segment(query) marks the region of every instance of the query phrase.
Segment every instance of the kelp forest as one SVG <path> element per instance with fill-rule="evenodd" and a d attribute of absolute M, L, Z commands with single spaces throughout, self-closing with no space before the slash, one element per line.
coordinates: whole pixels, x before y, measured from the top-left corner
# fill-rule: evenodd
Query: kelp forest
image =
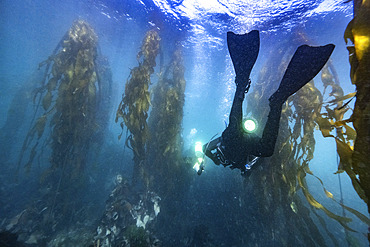
<path fill-rule="evenodd" d="M 144 28 L 138 37 L 134 37 L 130 49 L 136 55 L 122 54 L 122 60 L 133 61 L 134 66 L 127 69 L 126 79 L 119 75 L 115 84 L 111 64 L 115 63 L 102 53 L 101 39 L 92 24 L 82 19 L 76 19 L 57 44 L 51 54 L 38 64 L 37 72 L 14 93 L 0 135 L 2 144 L 0 160 L 14 172 L 14 183 L 24 187 L 22 197 L 31 191 L 25 188 L 32 182 L 37 184 L 37 190 L 24 202 L 11 202 L 18 206 L 11 211 L 2 201 L 0 205 L 9 211 L 0 224 L 0 246 L 185 246 L 288 246 L 292 245 L 313 246 L 361 246 L 366 240 L 370 243 L 369 216 L 343 200 L 342 186 L 339 197 L 329 189 L 326 179 L 317 175 L 312 168 L 319 140 L 332 141 L 336 148 L 337 169 L 329 176 L 350 181 L 354 192 L 366 205 L 369 213 L 370 181 L 370 27 L 370 1 L 354 0 L 354 16 L 342 35 L 347 46 L 351 81 L 355 88 L 353 92 L 345 93 L 345 79 L 341 78 L 336 61 L 331 57 L 317 77 L 288 99 L 283 106 L 275 152 L 272 157 L 259 159 L 249 176 L 242 176 L 234 170 L 215 166 L 207 158 L 205 172 L 199 177 L 192 167 L 197 160 L 194 149 L 187 150 L 183 124 L 186 117 L 196 117 L 185 111 L 187 103 L 194 98 L 187 95 L 188 86 L 192 83 L 187 77 L 193 63 L 186 60 L 189 47 L 184 37 L 166 36 L 165 31 L 152 25 Z M 302 44 L 316 44 L 316 40 L 300 27 L 295 27 L 283 42 L 274 42 L 267 52 L 246 96 L 243 115 L 252 116 L 263 126 L 269 111 L 268 99 L 278 87 L 265 82 L 279 82 L 296 47 Z M 0 191 L 0 198 L 11 197 L 11 186 L 3 185 Z M 15 162 L 10 162 L 12 149 L 19 148 Z M 15 138 L 21 135 L 22 143 L 16 146 Z M 204 115 L 214 114 L 204 107 Z M 119 97 L 116 103 L 114 94 Z"/>
<path fill-rule="evenodd" d="M 329 245 L 340 246 L 335 236 L 331 234 L 326 225 L 324 217 L 317 212 L 322 211 L 326 216 L 336 221 L 344 228 L 345 238 L 349 246 L 358 246 L 359 244 L 351 234 L 357 232 L 348 225 L 352 220 L 348 214 L 358 218 L 366 225 L 370 224 L 369 217 L 343 204 L 342 198 L 334 198 L 333 194 L 325 188 L 324 182 L 311 171 L 309 165 L 314 156 L 315 144 L 314 131 L 318 128 L 324 137 L 334 138 L 337 146 L 338 160 L 338 169 L 335 174 L 345 173 L 350 177 L 353 187 L 361 199 L 368 204 L 368 173 L 369 159 L 366 154 L 369 150 L 368 134 L 369 124 L 367 108 L 369 97 L 365 95 L 368 74 L 368 70 L 361 66 L 369 65 L 365 54 L 369 55 L 369 43 L 364 43 L 362 39 L 370 36 L 368 16 L 370 9 L 368 5 L 358 3 L 355 7 L 355 17 L 349 24 L 343 38 L 352 42 L 355 46 L 348 46 L 352 82 L 356 85 L 356 92 L 344 95 L 336 70 L 330 59 L 321 72 L 321 82 L 312 81 L 290 98 L 283 107 L 278 141 L 275 150 L 275 154 L 271 159 L 265 160 L 259 171 L 260 175 L 250 176 L 254 188 L 263 188 L 263 193 L 256 193 L 256 197 L 259 201 L 260 209 L 264 215 L 269 215 L 263 223 L 264 229 L 272 235 L 281 235 L 284 245 L 294 241 L 291 237 L 302 236 L 302 242 L 322 246 L 328 244 L 323 237 L 328 235 Z M 282 44 L 270 54 L 275 59 L 269 59 L 260 73 L 253 92 L 247 99 L 248 113 L 252 113 L 260 122 L 268 112 L 268 105 L 262 106 L 259 102 L 266 102 L 275 89 L 265 87 L 264 81 L 278 81 L 282 76 L 284 69 L 278 69 L 282 74 L 271 73 L 267 68 L 274 67 L 286 67 L 289 60 L 285 57 L 292 52 L 288 50 L 292 40 L 298 44 L 304 42 L 312 42 L 300 31 L 291 39 L 289 44 Z M 336 214 L 314 198 L 306 181 L 306 176 L 312 176 L 321 183 L 323 192 L 333 203 L 342 206 L 342 214 Z M 273 231 L 278 227 L 273 222 L 279 222 L 283 216 L 287 226 L 290 230 L 286 233 Z M 312 213 L 316 216 L 320 225 L 326 231 L 322 232 L 312 220 Z M 356 98 L 355 109 L 350 108 L 349 103 Z M 323 92 L 317 89 L 318 83 L 322 83 Z M 356 44 L 356 34 L 359 40 Z M 358 61 L 357 56 L 363 58 Z M 278 56 L 282 61 L 276 60 Z"/>

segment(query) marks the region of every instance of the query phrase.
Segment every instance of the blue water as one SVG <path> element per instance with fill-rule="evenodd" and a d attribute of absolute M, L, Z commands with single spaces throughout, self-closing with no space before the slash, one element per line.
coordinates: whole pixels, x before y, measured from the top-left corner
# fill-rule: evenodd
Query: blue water
<path fill-rule="evenodd" d="M 118 141 L 117 137 L 121 131 L 120 126 L 114 122 L 115 114 L 131 69 L 137 66 L 136 56 L 146 31 L 154 28 L 159 30 L 165 55 L 170 53 L 178 42 L 183 48 L 186 86 L 182 136 L 184 140 L 184 151 L 193 148 L 195 141 L 207 142 L 214 134 L 223 132 L 227 121 L 234 91 L 234 72 L 226 44 L 226 31 L 243 33 L 256 29 L 260 30 L 261 42 L 260 53 L 251 75 L 252 86 L 270 53 L 281 43 L 289 42 L 294 32 L 304 32 L 313 45 L 336 44 L 331 58 L 340 78 L 340 82 L 345 94 L 356 90 L 350 81 L 348 55 L 343 37 L 344 30 L 352 17 L 352 4 L 337 0 L 283 1 L 236 1 L 204 0 L 164 1 L 154 0 L 90 1 L 2 0 L 0 7 L 0 127 L 5 124 L 11 103 L 16 93 L 31 78 L 39 76 L 38 65 L 50 55 L 64 34 L 76 19 L 83 19 L 93 27 L 98 36 L 101 53 L 109 59 L 113 78 L 112 108 L 106 133 L 105 147 L 110 148 L 90 164 L 99 164 L 97 169 L 92 171 L 92 179 L 98 180 L 90 189 L 96 192 L 87 198 L 99 202 L 97 208 L 103 213 L 105 203 L 113 186 L 115 174 L 124 172 L 129 176 L 132 171 L 132 152 L 128 149 L 123 152 L 124 140 Z M 166 247 L 181 243 L 185 246 L 195 226 L 203 224 L 207 227 L 213 242 L 211 246 L 279 246 L 291 244 L 268 239 L 270 234 L 263 240 L 263 227 L 253 215 L 257 207 L 264 207 L 252 198 L 241 206 L 240 193 L 251 193 L 243 187 L 243 179 L 238 172 L 212 165 L 208 160 L 205 173 L 198 177 L 195 172 L 189 185 L 189 191 L 178 214 L 185 219 L 179 219 L 181 234 L 176 234 L 175 226 L 158 228 L 167 231 L 171 228 L 173 232 L 157 232 Z M 0 185 L 2 189 L 0 215 L 0 221 L 12 218 L 24 209 L 33 198 L 33 193 L 38 184 L 38 177 L 47 165 L 49 159 L 43 158 L 43 165 L 33 168 L 30 174 L 15 182 L 12 176 L 23 141 L 30 124 L 28 120 L 18 119 L 22 122 L 10 143 L 0 143 L 1 148 L 11 145 L 9 157 L 1 166 L 2 172 Z M 318 130 L 315 134 L 316 142 L 316 151 L 310 167 L 314 174 L 322 179 L 326 187 L 338 201 L 342 195 L 345 204 L 367 215 L 366 204 L 358 197 L 345 173 L 340 175 L 343 192 L 340 193 L 338 175 L 334 175 L 338 165 L 335 141 L 323 138 Z M 318 180 L 308 175 L 307 180 L 311 192 L 315 198 L 335 213 L 341 214 L 341 208 L 326 197 Z M 339 223 L 320 213 L 324 217 L 330 232 L 334 234 L 341 246 L 347 246 L 343 228 Z M 354 221 L 349 225 L 358 232 L 352 234 L 363 247 L 366 243 L 367 226 L 352 215 L 348 215 Z M 245 227 L 261 234 L 256 237 L 242 236 Z M 34 110 L 33 103 L 18 106 L 30 114 Z M 158 69 L 151 78 L 154 83 L 158 80 Z M 165 217 L 166 211 L 161 211 L 158 217 Z M 266 82 L 276 86 L 278 82 Z M 91 218 L 98 217 L 99 211 Z M 334 243 L 327 241 L 329 246 Z"/>

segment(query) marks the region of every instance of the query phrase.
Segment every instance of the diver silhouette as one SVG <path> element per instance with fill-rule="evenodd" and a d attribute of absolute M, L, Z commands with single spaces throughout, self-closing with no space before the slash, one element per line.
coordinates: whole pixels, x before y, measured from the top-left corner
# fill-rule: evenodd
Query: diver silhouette
<path fill-rule="evenodd" d="M 249 77 L 258 55 L 260 42 L 259 33 L 256 29 L 250 32 L 242 35 L 235 34 L 231 32 L 227 32 L 227 40 L 228 48 L 232 61 L 236 75 L 235 81 L 236 85 L 236 89 L 231 110 L 229 117 L 229 124 L 220 137 L 213 140 L 203 146 L 203 152 L 217 165 L 230 166 L 231 169 L 237 168 L 241 170 L 243 174 L 249 175 L 250 169 L 259 157 L 268 157 L 273 155 L 278 133 L 282 107 L 287 98 L 296 92 L 315 77 L 325 64 L 333 51 L 335 46 L 331 44 L 315 47 L 304 45 L 297 48 L 287 68 L 277 91 L 270 96 L 269 101 L 270 110 L 266 124 L 261 138 L 254 133 L 249 133 L 244 130 L 242 120 L 243 116 L 242 109 L 242 105 L 246 92 L 248 92 L 251 82 Z M 203 170 L 202 166 L 199 173 Z"/>

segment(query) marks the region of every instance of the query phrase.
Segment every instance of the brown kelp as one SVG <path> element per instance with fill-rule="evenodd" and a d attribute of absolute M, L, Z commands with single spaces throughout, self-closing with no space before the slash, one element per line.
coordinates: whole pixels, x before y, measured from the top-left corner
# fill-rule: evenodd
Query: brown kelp
<path fill-rule="evenodd" d="M 300 169 L 300 165 L 295 162 L 296 155 L 300 154 L 301 158 L 308 159 L 313 158 L 308 155 L 303 155 L 313 152 L 312 147 L 308 146 L 300 147 L 307 152 L 300 153 L 296 151 L 300 142 L 302 126 L 305 117 L 299 115 L 294 113 L 293 104 L 290 99 L 283 107 L 283 111 L 280 123 L 280 130 L 275 149 L 275 155 L 269 159 L 265 159 L 260 171 L 257 171 L 249 178 L 253 180 L 253 184 L 256 197 L 260 204 L 259 210 L 261 214 L 265 216 L 266 222 L 261 222 L 264 227 L 264 234 L 272 234 L 271 238 L 278 238 L 283 243 L 300 241 L 305 243 L 325 245 L 325 241 L 320 232 L 313 222 L 309 214 L 309 210 L 305 207 L 297 193 L 298 186 L 297 175 Z M 293 51 L 285 48 L 286 44 L 282 44 L 278 49 L 274 49 L 274 53 L 279 52 L 278 57 L 271 54 L 274 58 L 268 59 L 255 84 L 254 91 L 248 96 L 248 111 L 252 113 L 255 118 L 262 121 L 268 112 L 267 100 L 274 90 L 271 85 L 267 85 L 267 82 L 276 81 L 281 78 Z M 295 234 L 286 234 L 275 230 L 277 226 L 271 220 L 277 215 L 284 220 L 288 228 L 295 232 Z M 306 126 L 305 134 L 306 145 L 313 141 L 310 126 Z M 314 108 L 303 108 L 303 105 L 296 103 L 297 110 L 306 110 L 308 115 L 312 114 Z M 267 68 L 279 68 L 280 74 L 275 71 Z M 293 235 L 299 236 L 300 240 L 292 239 Z M 261 102 L 266 102 L 266 104 L 261 106 Z M 289 124 L 290 120 L 295 124 Z M 291 129 L 291 125 L 296 130 Z M 250 182 L 246 182 L 247 187 Z M 302 99 L 303 95 L 298 96 Z M 311 236 L 315 236 L 314 240 Z M 294 122 L 294 117 L 297 117 Z"/>
<path fill-rule="evenodd" d="M 184 184 L 181 178 L 186 178 L 184 162 L 182 155 L 183 141 L 181 135 L 182 130 L 183 110 L 185 99 L 185 89 L 186 83 L 184 77 L 184 69 L 182 53 L 179 47 L 173 54 L 172 60 L 168 66 L 161 72 L 159 79 L 152 92 L 153 96 L 152 105 L 152 109 L 149 120 L 150 140 L 148 143 L 148 154 L 150 158 L 150 164 L 147 164 L 147 169 L 150 169 L 152 174 L 150 185 L 159 188 L 162 195 L 174 192 L 173 190 Z"/>
<path fill-rule="evenodd" d="M 306 181 L 306 175 L 312 175 L 323 185 L 322 181 L 312 173 L 308 163 L 312 160 L 315 147 L 314 131 L 317 125 L 322 128 L 321 124 L 328 114 L 334 114 L 333 104 L 323 104 L 323 96 L 312 81 L 287 100 L 284 106 L 280 123 L 280 131 L 275 150 L 275 155 L 269 159 L 265 159 L 260 171 L 251 178 L 256 191 L 263 189 L 263 193 L 257 192 L 256 196 L 262 206 L 260 210 L 263 215 L 270 215 L 269 220 L 278 214 L 285 219 L 287 226 L 295 231 L 297 236 L 301 236 L 301 242 L 323 245 L 327 244 L 324 237 L 310 216 L 310 211 L 304 206 L 305 202 L 298 195 L 302 194 L 313 209 L 319 209 L 328 216 L 341 224 L 346 230 L 355 231 L 347 225 L 352 219 L 335 214 L 313 197 Z M 276 78 L 281 78 L 284 69 L 278 70 L 282 72 L 275 77 L 266 69 L 262 69 L 253 93 L 248 97 L 248 109 L 258 120 L 267 115 L 268 110 L 267 106 L 258 106 L 256 102 L 266 101 L 272 93 L 267 89 L 266 81 L 277 81 Z M 328 103 L 343 101 L 344 97 L 333 64 L 329 61 L 322 73 L 322 79 L 325 89 L 330 85 L 332 90 L 329 94 L 337 99 Z M 278 62 L 268 62 L 264 68 L 278 67 L 282 68 L 286 67 L 288 50 L 282 46 L 278 51 L 282 59 Z M 368 219 L 355 210 L 349 211 L 367 224 Z M 283 241 L 295 241 L 290 236 L 279 232 Z M 348 127 L 342 136 L 353 136 L 353 131 Z M 275 235 L 271 222 L 264 222 L 264 226 L 268 229 L 272 227 L 271 232 Z M 323 187 L 325 194 L 328 198 L 334 199 L 332 194 Z M 327 231 L 328 235 L 333 243 L 337 240 Z M 321 220 L 319 221 L 326 230 L 325 222 Z M 346 111 L 344 106 L 341 110 L 339 115 Z M 322 112 L 323 107 L 326 111 Z"/>
<path fill-rule="evenodd" d="M 45 75 L 33 101 L 37 101 L 37 106 L 42 106 L 35 114 L 42 112 L 33 125 L 25 139 L 19 161 L 19 166 L 22 162 L 22 158 L 31 150 L 25 166 L 29 170 L 37 158 L 44 152 L 46 154 L 50 152 L 46 147 L 50 146 L 51 152 L 49 160 L 51 165 L 43 174 L 42 179 L 44 186 L 48 188 L 48 192 L 43 194 L 46 211 L 49 215 L 49 220 L 57 215 L 61 216 L 57 209 L 63 209 L 65 213 L 70 212 L 77 202 L 71 199 L 77 192 L 81 191 L 81 187 L 84 183 L 84 173 L 90 145 L 95 141 L 103 121 L 97 119 L 97 111 L 102 109 L 101 105 L 102 99 L 110 89 L 109 81 L 106 76 L 100 78 L 103 74 L 96 64 L 98 54 L 97 49 L 98 38 L 92 27 L 85 21 L 77 19 L 61 40 L 50 57 L 39 65 L 41 67 L 45 66 Z M 39 143 L 43 143 L 42 147 Z"/>
<path fill-rule="evenodd" d="M 354 18 L 348 25 L 345 31 L 344 36 L 346 43 L 350 40 L 354 46 L 348 46 L 349 56 L 349 60 L 351 67 L 350 75 L 352 82 L 356 87 L 356 101 L 352 116 L 349 121 L 352 122 L 357 134 L 353 149 L 342 141 L 337 143 L 338 151 L 341 150 L 340 157 L 343 168 L 347 173 L 351 179 L 355 189 L 361 198 L 367 203 L 369 213 L 370 211 L 369 201 L 370 195 L 370 160 L 369 156 L 370 150 L 370 135 L 369 131 L 370 127 L 370 54 L 370 3 L 367 1 L 360 1 L 354 0 Z M 348 125 L 344 124 L 345 129 Z"/>
<path fill-rule="evenodd" d="M 131 70 L 130 76 L 125 86 L 125 90 L 118 108 L 115 121 L 117 122 L 122 118 L 120 125 L 123 132 L 124 123 L 130 133 L 126 139 L 126 145 L 133 150 L 134 156 L 134 172 L 133 179 L 135 183 L 141 176 L 143 179 L 145 172 L 144 165 L 146 158 L 146 146 L 149 136 L 148 128 L 147 124 L 148 112 L 150 104 L 150 94 L 148 89 L 151 82 L 150 76 L 154 73 L 154 68 L 156 65 L 156 58 L 159 52 L 160 37 L 156 30 L 149 30 L 146 34 L 137 57 L 139 65 Z M 120 140 L 122 134 L 119 137 Z"/>

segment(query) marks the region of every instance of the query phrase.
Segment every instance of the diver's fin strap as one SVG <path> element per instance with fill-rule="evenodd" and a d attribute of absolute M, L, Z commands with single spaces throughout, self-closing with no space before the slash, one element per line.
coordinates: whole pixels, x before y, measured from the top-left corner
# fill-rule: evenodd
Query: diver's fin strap
<path fill-rule="evenodd" d="M 249 91 L 251 83 L 251 81 L 249 78 L 248 81 L 246 81 L 238 82 L 238 79 L 237 76 L 235 80 L 237 87 L 236 91 L 238 92 L 238 97 L 242 99 L 244 99 L 245 94 Z"/>

